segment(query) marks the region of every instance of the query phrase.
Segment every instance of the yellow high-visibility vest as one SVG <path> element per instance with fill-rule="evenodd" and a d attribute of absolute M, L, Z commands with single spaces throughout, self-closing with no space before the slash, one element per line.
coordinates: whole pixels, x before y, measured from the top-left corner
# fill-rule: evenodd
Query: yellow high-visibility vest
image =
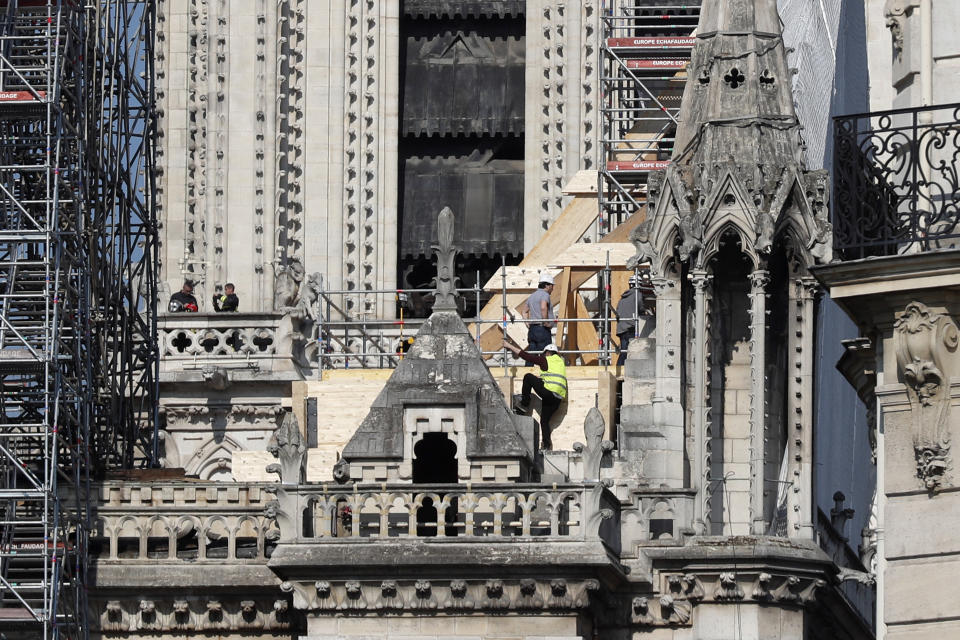
<path fill-rule="evenodd" d="M 567 379 L 565 373 L 565 363 L 562 357 L 556 354 L 546 355 L 548 370 L 540 374 L 544 383 L 544 387 L 548 390 L 554 393 L 562 399 L 566 399 L 567 395 Z"/>

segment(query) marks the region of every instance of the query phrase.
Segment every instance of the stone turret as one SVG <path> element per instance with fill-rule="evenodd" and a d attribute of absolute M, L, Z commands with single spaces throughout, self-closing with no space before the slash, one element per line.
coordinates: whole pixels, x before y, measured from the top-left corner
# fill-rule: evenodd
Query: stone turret
<path fill-rule="evenodd" d="M 826 208 L 827 178 L 824 171 L 808 172 L 804 166 L 801 127 L 794 111 L 790 75 L 775 0 L 730 0 L 705 3 L 684 95 L 677 133 L 677 148 L 669 168 L 650 177 L 649 218 L 631 237 L 639 252 L 634 261 L 649 260 L 657 293 L 656 388 L 652 401 L 653 430 L 668 435 L 684 428 L 691 486 L 698 490 L 695 526 L 700 533 L 812 537 L 813 525 L 811 488 L 814 283 L 807 269 L 830 256 L 831 237 Z"/>

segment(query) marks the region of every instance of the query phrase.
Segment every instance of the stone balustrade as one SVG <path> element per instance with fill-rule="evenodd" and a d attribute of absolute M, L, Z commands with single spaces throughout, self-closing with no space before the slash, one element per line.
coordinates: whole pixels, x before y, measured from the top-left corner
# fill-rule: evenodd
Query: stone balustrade
<path fill-rule="evenodd" d="M 265 563 L 279 535 L 276 523 L 265 514 L 265 507 L 273 497 L 269 487 L 261 485 L 233 485 L 212 482 L 174 483 L 159 488 L 153 483 L 140 485 L 108 481 L 99 488 L 100 500 L 92 540 L 100 545 L 100 561 L 158 562 L 192 562 L 207 560 L 238 562 Z"/>
<path fill-rule="evenodd" d="M 219 314 L 197 313 L 181 313 L 159 316 L 158 329 L 161 356 L 165 360 L 179 360 L 200 358 L 236 358 L 265 357 L 277 354 L 277 331 L 282 315 L 275 313 L 227 313 Z"/>
<path fill-rule="evenodd" d="M 435 541 L 468 542 L 472 540 L 543 538 L 576 541 L 601 539 L 608 547 L 619 549 L 619 500 L 600 483 L 542 485 L 538 484 L 428 485 L 304 485 L 277 493 L 280 499 L 267 508 L 276 515 L 283 535 L 281 541 L 304 543 L 344 543 L 351 539 L 431 538 Z"/>
<path fill-rule="evenodd" d="M 266 312 L 262 313 L 187 313 L 165 314 L 158 317 L 158 335 L 161 381 L 204 381 L 217 383 L 217 377 L 227 380 L 258 379 L 267 374 L 279 374 L 285 379 L 302 379 L 311 366 L 306 352 L 309 341 L 304 336 L 304 329 L 296 319 L 287 314 Z"/>
<path fill-rule="evenodd" d="M 109 482 L 102 485 L 93 541 L 100 544 L 100 562 L 192 562 L 208 560 L 264 563 L 276 545 L 284 543 L 368 542 L 372 538 L 431 538 L 433 542 L 480 542 L 506 538 L 569 541 L 599 540 L 614 551 L 620 548 L 620 502 L 602 483 L 566 484 L 486 484 L 474 487 L 461 485 L 263 485 L 203 482 L 176 483 L 160 488 L 145 484 Z"/>

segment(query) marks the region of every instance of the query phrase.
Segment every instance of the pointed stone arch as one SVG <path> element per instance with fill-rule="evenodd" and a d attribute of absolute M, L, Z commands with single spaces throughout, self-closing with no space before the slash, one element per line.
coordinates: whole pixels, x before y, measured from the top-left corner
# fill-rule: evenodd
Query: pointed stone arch
<path fill-rule="evenodd" d="M 228 435 L 224 435 L 218 443 L 216 436 L 210 436 L 194 453 L 184 466 L 186 475 L 195 475 L 204 480 L 208 480 L 219 473 L 229 474 L 232 469 L 232 455 L 234 451 L 239 451 L 244 448 Z"/>

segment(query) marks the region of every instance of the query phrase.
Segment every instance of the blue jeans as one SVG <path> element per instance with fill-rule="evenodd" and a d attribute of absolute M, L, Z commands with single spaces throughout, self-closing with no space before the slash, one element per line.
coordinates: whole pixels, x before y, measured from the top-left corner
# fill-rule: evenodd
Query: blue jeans
<path fill-rule="evenodd" d="M 550 330 L 542 325 L 537 324 L 529 325 L 528 334 L 528 345 L 525 351 L 532 352 L 536 352 L 541 351 L 552 342 L 552 336 Z"/>

